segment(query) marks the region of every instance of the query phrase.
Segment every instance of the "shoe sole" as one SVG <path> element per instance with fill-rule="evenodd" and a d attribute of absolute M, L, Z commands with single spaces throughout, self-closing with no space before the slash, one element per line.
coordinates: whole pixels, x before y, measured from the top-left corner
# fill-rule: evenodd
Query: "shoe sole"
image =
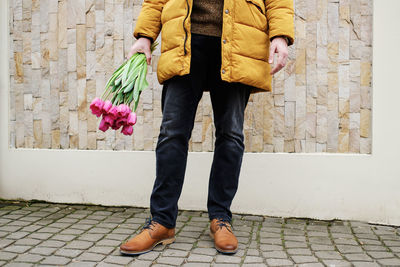
<path fill-rule="evenodd" d="M 223 254 L 234 254 L 238 251 L 238 247 L 236 250 L 223 250 L 218 248 L 215 244 L 215 243 L 214 241 L 214 246 L 217 251 Z M 215 238 L 214 239 L 214 235 L 210 230 L 210 234 L 209 232 L 211 238 L 214 240 Z"/>
<path fill-rule="evenodd" d="M 120 249 L 120 253 L 126 255 L 139 255 L 150 252 L 151 251 L 159 244 L 166 245 L 173 243 L 175 240 L 175 238 L 171 238 L 169 239 L 165 239 L 158 242 L 153 245 L 149 250 L 136 252 L 128 251 Z"/>

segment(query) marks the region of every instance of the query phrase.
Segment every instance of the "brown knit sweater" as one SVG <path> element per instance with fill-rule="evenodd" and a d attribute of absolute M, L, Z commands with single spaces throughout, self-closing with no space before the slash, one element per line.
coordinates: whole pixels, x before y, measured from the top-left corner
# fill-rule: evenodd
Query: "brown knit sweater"
<path fill-rule="evenodd" d="M 223 4 L 224 4 L 223 0 L 193 0 L 193 4 L 191 16 L 191 32 L 201 34 L 212 36 L 216 36 L 220 37 L 222 33 L 222 22 Z"/>

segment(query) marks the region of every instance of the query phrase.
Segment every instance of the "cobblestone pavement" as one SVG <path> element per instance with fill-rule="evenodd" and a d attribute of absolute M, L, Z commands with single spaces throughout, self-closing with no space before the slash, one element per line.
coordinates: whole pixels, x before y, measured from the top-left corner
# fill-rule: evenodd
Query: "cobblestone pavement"
<path fill-rule="evenodd" d="M 394 266 L 400 266 L 400 227 L 374 225 L 356 221 L 322 221 L 307 219 L 281 218 L 243 215 L 234 215 L 233 226 L 239 241 L 239 251 L 233 256 L 224 255 L 217 253 L 209 236 L 207 212 L 180 211 L 177 224 L 177 240 L 166 247 L 159 246 L 153 251 L 136 257 L 121 255 L 119 251 L 119 245 L 139 231 L 149 213 L 148 209 L 125 207 L 110 207 L 90 205 L 59 204 L 39 202 L 16 202 L 2 200 L 0 204 L 0 266 L 43 266 L 47 265 L 68 266 L 212 266 Z"/>

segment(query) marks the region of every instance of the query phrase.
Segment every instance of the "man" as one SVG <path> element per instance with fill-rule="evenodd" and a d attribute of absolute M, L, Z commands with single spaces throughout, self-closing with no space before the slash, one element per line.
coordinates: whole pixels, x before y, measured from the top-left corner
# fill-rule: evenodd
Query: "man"
<path fill-rule="evenodd" d="M 213 161 L 210 174 L 207 206 L 210 222 L 210 234 L 214 241 L 215 247 L 219 252 L 229 254 L 235 253 L 238 248 L 238 242 L 232 230 L 230 206 L 237 189 L 244 148 L 243 124 L 245 108 L 251 93 L 271 91 L 271 76 L 285 66 L 288 53 L 288 46 L 294 43 L 293 4 L 291 0 L 145 0 L 134 31 L 134 36 L 137 40 L 132 47 L 128 57 L 137 52 L 145 53 L 149 65 L 151 61 L 150 46 L 161 31 L 161 54 L 157 69 L 158 80 L 163 86 L 161 105 L 163 116 L 156 149 L 156 177 L 150 201 L 151 218 L 147 221 L 141 232 L 120 246 L 121 254 L 136 255 L 150 251 L 158 244 L 169 244 L 175 241 L 175 226 L 178 210 L 177 203 L 180 196 L 184 178 L 189 141 L 199 100 L 201 99 L 203 91 L 209 91 L 213 110 L 216 137 Z M 278 54 L 277 63 L 273 62 L 275 52 Z M 271 70 L 270 63 L 275 65 Z"/>

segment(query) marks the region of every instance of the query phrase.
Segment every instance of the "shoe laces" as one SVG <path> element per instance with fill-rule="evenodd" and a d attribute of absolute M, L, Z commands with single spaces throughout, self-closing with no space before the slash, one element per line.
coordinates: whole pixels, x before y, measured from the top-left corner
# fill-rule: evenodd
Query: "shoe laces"
<path fill-rule="evenodd" d="M 232 225 L 231 225 L 229 220 L 222 218 L 217 218 L 217 227 L 218 225 L 221 230 L 223 226 L 224 227 L 228 230 L 228 231 L 232 233 L 232 229 L 233 229 Z"/>
<path fill-rule="evenodd" d="M 147 218 L 145 223 L 143 227 L 143 231 L 144 229 L 148 229 L 152 230 L 152 226 L 154 226 L 155 220 L 154 222 L 150 216 L 149 218 Z"/>

